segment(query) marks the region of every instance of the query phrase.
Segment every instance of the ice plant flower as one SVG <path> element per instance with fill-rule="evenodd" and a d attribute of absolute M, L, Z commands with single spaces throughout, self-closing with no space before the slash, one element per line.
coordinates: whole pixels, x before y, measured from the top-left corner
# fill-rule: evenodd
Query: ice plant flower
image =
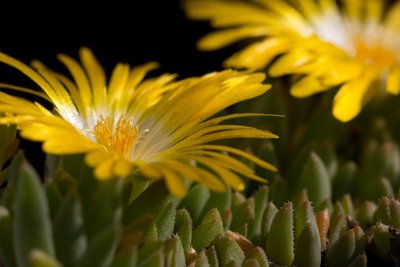
<path fill-rule="evenodd" d="M 356 117 L 367 102 L 384 92 L 397 95 L 400 91 L 400 1 L 391 4 L 384 0 L 344 0 L 339 4 L 333 0 L 292 0 L 186 0 L 185 5 L 188 16 L 194 19 L 206 19 L 211 21 L 212 26 L 220 30 L 207 35 L 199 41 L 198 45 L 201 50 L 211 50 L 220 48 L 240 40 L 254 40 L 249 45 L 225 61 L 225 66 L 258 69 L 269 66 L 269 74 L 274 77 L 294 73 L 296 80 L 291 89 L 291 95 L 302 98 L 339 86 L 339 90 L 334 98 L 333 113 L 337 119 L 346 122 Z"/>
<path fill-rule="evenodd" d="M 157 67 L 156 62 L 133 68 L 121 63 L 116 66 L 108 83 L 103 69 L 89 49 L 83 47 L 80 51 L 80 63 L 63 54 L 58 57 L 70 72 L 71 78 L 49 69 L 40 62 L 34 62 L 32 68 L 5 54 L 0 52 L 0 61 L 13 67 L 20 71 L 36 83 L 44 92 L 13 86 L 8 88 L 34 93 L 46 99 L 54 106 L 54 110 L 47 109 L 41 104 L 0 92 L 0 112 L 6 115 L 0 118 L 0 123 L 17 125 L 21 136 L 31 140 L 43 142 L 44 152 L 57 155 L 84 153 L 86 163 L 94 168 L 95 176 L 100 179 L 107 179 L 113 177 L 124 177 L 137 171 L 151 179 L 164 179 L 169 190 L 176 196 L 182 196 L 186 193 L 185 179 L 201 183 L 216 191 L 223 191 L 227 185 L 239 190 L 245 187 L 239 176 L 265 181 L 237 158 L 242 157 L 267 169 L 274 170 L 273 166 L 239 149 L 211 142 L 231 138 L 276 138 L 271 132 L 240 125 L 220 125 L 223 121 L 239 117 L 254 116 L 263 116 L 259 114 L 236 114 L 209 118 L 230 105 L 265 93 L 271 86 L 260 83 L 264 80 L 264 74 L 246 74 L 230 70 L 213 73 L 200 77 L 175 81 L 175 75 L 167 74 L 152 79 L 144 79 L 148 72 Z"/>

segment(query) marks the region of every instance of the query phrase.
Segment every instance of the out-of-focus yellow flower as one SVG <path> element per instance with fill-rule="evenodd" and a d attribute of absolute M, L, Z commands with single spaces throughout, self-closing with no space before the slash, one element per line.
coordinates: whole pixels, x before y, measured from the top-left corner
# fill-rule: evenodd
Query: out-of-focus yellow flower
<path fill-rule="evenodd" d="M 236 148 L 208 143 L 219 140 L 234 138 L 277 138 L 272 133 L 245 126 L 235 125 L 220 125 L 221 122 L 234 118 L 252 116 L 264 116 L 260 114 L 236 114 L 209 118 L 230 105 L 265 93 L 271 86 L 260 83 L 264 80 L 264 74 L 245 74 L 230 70 L 210 74 L 200 77 L 174 81 L 175 75 L 166 74 L 155 78 L 144 80 L 145 74 L 158 66 L 155 62 L 131 69 L 127 64 L 117 64 L 108 83 L 103 69 L 89 49 L 83 48 L 80 52 L 81 64 L 66 55 L 59 55 L 59 59 L 69 71 L 73 80 L 64 75 L 49 69 L 39 62 L 33 62 L 33 69 L 6 54 L 0 53 L 0 61 L 19 70 L 39 85 L 43 92 L 39 92 L 14 86 L 7 86 L 13 89 L 26 91 L 43 97 L 54 105 L 56 111 L 50 111 L 40 104 L 0 92 L 0 111 L 6 115 L 0 118 L 1 124 L 17 124 L 22 137 L 32 140 L 43 142 L 44 151 L 51 154 L 68 154 L 85 153 L 86 163 L 94 168 L 95 176 L 100 179 L 107 179 L 113 177 L 124 177 L 137 170 L 150 179 L 164 179 L 169 190 L 176 196 L 183 196 L 186 192 L 185 180 L 199 182 L 216 191 L 223 191 L 227 185 L 241 191 L 245 187 L 239 175 L 260 181 L 265 181 L 256 175 L 253 170 L 232 155 L 242 157 L 267 169 L 276 170 L 272 165 Z"/>
<path fill-rule="evenodd" d="M 282 55 L 269 66 L 269 75 L 276 76 L 295 74 L 297 79 L 291 89 L 291 95 L 301 98 L 324 91 L 336 86 L 341 86 L 334 99 L 333 113 L 336 118 L 344 122 L 351 120 L 359 113 L 364 105 L 384 88 L 391 94 L 398 94 L 400 90 L 400 1 L 390 5 L 384 0 L 345 0 L 339 5 L 333 0 L 248 0 L 186 0 L 185 6 L 188 16 L 193 19 L 207 19 L 211 21 L 212 26 L 221 29 L 208 35 L 199 41 L 198 46 L 203 50 L 217 49 L 243 39 L 253 39 L 252 43 L 225 61 L 225 66 L 255 69 L 260 69 L 270 64 L 277 56 Z"/>

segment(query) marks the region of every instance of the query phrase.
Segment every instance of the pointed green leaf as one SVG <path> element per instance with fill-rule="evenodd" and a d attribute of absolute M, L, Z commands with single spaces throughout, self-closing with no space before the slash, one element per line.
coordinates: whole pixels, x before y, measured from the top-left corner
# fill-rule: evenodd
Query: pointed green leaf
<path fill-rule="evenodd" d="M 223 229 L 223 225 L 222 220 L 220 214 L 217 209 L 211 209 L 206 215 L 203 219 L 202 223 L 194 229 L 192 239 L 192 245 L 195 250 L 199 251 L 210 245 L 217 236 L 222 233 Z"/>
<path fill-rule="evenodd" d="M 334 243 L 330 247 L 327 252 L 326 259 L 328 267 L 338 267 L 345 266 L 350 263 L 350 259 L 351 259 L 355 249 L 355 238 L 354 229 L 349 230 L 343 235 Z"/>
<path fill-rule="evenodd" d="M 270 199 L 273 200 L 274 204 L 278 206 L 282 205 L 289 199 L 289 195 L 288 188 L 292 187 L 287 185 L 289 184 L 282 178 L 283 177 L 277 176 L 275 180 L 271 182 L 270 191 Z"/>
<path fill-rule="evenodd" d="M 190 188 L 188 193 L 186 197 L 184 198 L 180 204 L 180 208 L 185 208 L 190 214 L 194 222 L 198 222 L 200 216 L 202 211 L 210 196 L 210 192 L 208 188 L 202 185 L 198 184 L 197 184 Z"/>
<path fill-rule="evenodd" d="M 140 250 L 139 253 L 138 267 L 143 267 L 164 266 L 164 256 L 163 249 L 164 251 L 163 243 L 160 241 L 153 241 L 149 242 L 146 242 Z"/>
<path fill-rule="evenodd" d="M 300 182 L 299 186 L 298 191 L 305 189 L 307 189 L 307 193 L 309 198 L 311 202 L 315 203 L 315 205 L 319 205 L 322 201 L 331 198 L 331 184 L 329 175 L 323 162 L 319 156 L 315 153 L 311 152 L 300 176 Z"/>
<path fill-rule="evenodd" d="M 162 209 L 158 214 L 155 221 L 157 229 L 158 229 L 158 239 L 161 240 L 165 240 L 171 237 L 173 232 L 175 221 L 176 211 L 175 202 L 170 200 Z"/>
<path fill-rule="evenodd" d="M 210 267 L 218 267 L 220 266 L 218 261 L 218 257 L 214 245 L 212 245 L 206 249 L 206 253 L 209 264 Z"/>
<path fill-rule="evenodd" d="M 354 217 L 355 212 L 354 211 L 354 206 L 351 198 L 349 194 L 346 194 L 341 198 L 340 203 L 341 203 L 344 210 L 346 216 L 349 216 Z"/>
<path fill-rule="evenodd" d="M 137 266 L 138 258 L 138 252 L 137 247 L 128 247 L 118 252 L 118 253 L 114 259 L 113 262 L 110 267 L 133 267 Z"/>
<path fill-rule="evenodd" d="M 16 192 L 18 178 L 20 175 L 21 170 L 20 166 L 22 165 L 25 160 L 23 153 L 20 151 L 15 155 L 11 161 L 10 165 L 7 169 L 5 180 L 7 180 L 7 187 L 6 187 L 4 192 L 1 197 L 2 197 L 2 204 L 9 208 L 13 205 Z"/>
<path fill-rule="evenodd" d="M 6 267 L 12 267 L 16 266 L 16 264 L 14 256 L 14 249 L 12 237 L 12 224 L 10 214 L 8 210 L 4 207 L 0 205 L 0 262 L 4 263 Z"/>
<path fill-rule="evenodd" d="M 250 222 L 254 221 L 254 198 L 250 198 L 246 201 L 245 201 L 238 205 L 233 209 L 232 210 L 233 214 L 233 218 L 230 227 L 233 231 L 240 232 L 241 227 L 246 224 L 247 226 Z"/>
<path fill-rule="evenodd" d="M 321 264 L 321 249 L 319 235 L 315 228 L 315 226 L 310 223 L 306 223 L 306 224 L 301 233 L 296 244 L 295 259 L 294 259 L 296 266 L 301 267 L 319 267 Z"/>
<path fill-rule="evenodd" d="M 338 238 L 344 234 L 347 229 L 347 223 L 345 213 L 343 208 L 341 204 L 340 203 L 336 203 L 334 210 L 331 217 L 331 221 L 329 233 L 329 239 L 331 243 L 331 244 L 335 243 Z"/>
<path fill-rule="evenodd" d="M 44 190 L 37 175 L 31 166 L 30 166 L 25 162 L 20 165 L 20 169 L 18 173 L 17 189 L 14 201 L 15 209 L 13 223 L 13 241 L 18 265 L 26 267 L 31 266 L 29 255 L 32 249 L 36 248 L 51 256 L 54 256 L 54 246 L 52 238 L 52 231 L 47 200 Z"/>
<path fill-rule="evenodd" d="M 297 213 L 295 227 L 295 232 L 296 240 L 298 240 L 303 231 L 304 227 L 308 224 L 309 224 L 313 227 L 317 234 L 319 240 L 319 235 L 318 228 L 316 220 L 311 202 L 307 201 L 305 201 L 298 210 Z"/>
<path fill-rule="evenodd" d="M 220 267 L 221 266 L 226 266 L 228 263 L 233 261 L 236 265 L 236 266 L 240 266 L 244 260 L 245 258 L 244 252 L 243 252 L 238 244 L 232 239 L 228 236 L 227 235 L 223 235 L 216 240 L 215 245 L 215 246 L 219 260 Z"/>
<path fill-rule="evenodd" d="M 141 194 L 131 203 L 127 206 L 125 211 L 123 220 L 125 224 L 129 224 L 147 214 L 153 215 L 154 217 L 165 204 L 169 197 L 169 193 L 165 186 L 163 180 L 154 182 Z"/>
<path fill-rule="evenodd" d="M 364 227 L 369 226 L 367 225 L 372 225 L 375 212 L 377 208 L 376 204 L 374 202 L 370 201 L 364 201 L 359 207 L 356 214 L 356 218 L 360 225 Z"/>
<path fill-rule="evenodd" d="M 391 240 L 393 237 L 389 230 L 387 226 L 380 223 L 379 223 L 373 227 L 373 239 L 382 257 L 387 258 L 388 255 L 390 251 L 391 245 Z"/>
<path fill-rule="evenodd" d="M 261 245 L 262 235 L 262 222 L 264 210 L 265 210 L 268 203 L 268 198 L 269 192 L 268 187 L 264 186 L 263 186 L 255 193 L 254 200 L 254 220 L 250 223 L 249 228 L 249 236 L 253 241 L 254 244 Z"/>
<path fill-rule="evenodd" d="M 333 200 L 337 200 L 339 199 L 353 188 L 355 180 L 355 178 L 357 170 L 357 165 L 353 162 L 350 161 L 343 164 L 341 164 L 337 173 L 332 182 L 333 194 Z"/>
<path fill-rule="evenodd" d="M 260 267 L 260 266 L 257 260 L 255 259 L 248 259 L 243 263 L 242 267 Z"/>
<path fill-rule="evenodd" d="M 202 211 L 202 216 L 200 217 L 204 217 L 211 209 L 216 208 L 219 212 L 220 214 L 224 214 L 225 212 L 231 208 L 231 206 L 232 194 L 231 189 L 227 188 L 224 192 L 220 193 L 216 192 L 211 192 L 210 196 L 204 207 Z"/>
<path fill-rule="evenodd" d="M 33 267 L 62 267 L 63 265 L 54 258 L 51 256 L 42 251 L 37 249 L 33 249 L 30 254 L 30 260 Z"/>
<path fill-rule="evenodd" d="M 259 247 L 255 247 L 247 253 L 247 258 L 250 259 L 255 259 L 259 265 L 261 267 L 269 267 L 269 263 L 266 255 L 264 251 L 264 250 Z"/>
<path fill-rule="evenodd" d="M 61 193 L 54 180 L 50 180 L 49 182 L 45 184 L 46 195 L 48 200 L 49 205 L 49 209 L 50 215 L 53 221 L 56 215 L 59 210 L 63 200 L 61 199 L 63 198 Z"/>
<path fill-rule="evenodd" d="M 122 199 L 122 179 L 109 179 L 111 180 L 101 181 L 95 198 L 91 204 L 90 208 L 87 213 L 85 217 L 86 226 L 88 239 L 89 241 L 97 236 L 101 232 L 105 229 L 111 226 L 119 223 L 122 213 L 122 209 L 121 205 Z"/>
<path fill-rule="evenodd" d="M 374 221 L 376 222 L 380 222 L 386 225 L 390 225 L 391 223 L 390 205 L 390 201 L 389 198 L 385 197 L 383 197 L 379 200 L 379 204 L 374 216 Z"/>
<path fill-rule="evenodd" d="M 57 257 L 63 262 L 65 266 L 74 266 L 85 250 L 87 246 L 87 242 L 84 230 L 84 223 L 82 213 L 81 205 L 76 191 L 71 191 L 64 200 L 59 211 L 55 218 L 53 225 L 54 235 L 54 239 Z"/>
<path fill-rule="evenodd" d="M 355 258 L 360 255 L 364 253 L 366 240 L 366 236 L 364 233 L 364 232 L 360 226 L 355 226 L 353 229 L 355 237 L 355 249 L 353 254 L 353 258 Z"/>
<path fill-rule="evenodd" d="M 192 227 L 193 225 L 192 220 L 187 210 L 185 209 L 181 209 L 177 211 L 176 215 L 175 230 L 174 230 L 180 238 L 181 240 L 184 251 L 187 252 L 189 249 L 191 244 L 192 236 Z"/>
<path fill-rule="evenodd" d="M 207 258 L 206 254 L 204 250 L 200 251 L 202 252 L 196 254 L 195 262 L 194 263 L 196 267 L 209 267 L 210 265 Z"/>
<path fill-rule="evenodd" d="M 393 227 L 400 228 L 400 201 L 395 199 L 391 199 L 390 202 L 390 208 L 391 220 L 391 224 Z"/>
<path fill-rule="evenodd" d="M 167 266 L 174 267 L 178 267 L 185 266 L 185 256 L 182 245 L 181 240 L 176 236 L 175 236 L 165 242 L 165 252 L 167 260 L 166 261 L 165 265 Z"/>
<path fill-rule="evenodd" d="M 267 205 L 266 210 L 265 208 L 262 220 L 262 232 L 264 237 L 265 237 L 269 234 L 273 219 L 274 219 L 276 214 L 277 214 L 278 210 L 275 205 L 271 202 L 270 201 Z"/>
<path fill-rule="evenodd" d="M 291 202 L 287 202 L 283 207 L 281 207 L 273 220 L 269 233 L 266 245 L 266 251 L 269 259 L 278 264 L 283 265 L 289 266 L 292 264 L 294 257 L 294 244 L 293 221 L 293 207 Z"/>
<path fill-rule="evenodd" d="M 361 254 L 356 258 L 348 265 L 346 266 L 349 267 L 367 267 L 367 258 L 365 254 Z"/>
<path fill-rule="evenodd" d="M 108 267 L 111 263 L 114 257 L 117 245 L 118 239 L 118 232 L 115 226 L 112 225 L 106 228 L 95 236 L 89 243 L 87 248 L 78 262 L 75 266 L 78 267 L 89 267 L 93 266 L 100 267 Z"/>

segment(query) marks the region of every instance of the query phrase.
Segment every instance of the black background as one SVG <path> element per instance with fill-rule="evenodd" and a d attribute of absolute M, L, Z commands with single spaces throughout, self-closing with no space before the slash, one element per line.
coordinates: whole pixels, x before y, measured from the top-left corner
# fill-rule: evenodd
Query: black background
<path fill-rule="evenodd" d="M 200 52 L 196 50 L 195 44 L 199 37 L 210 31 L 209 22 L 193 22 L 186 18 L 181 7 L 182 3 L 178 0 L 172 0 L 158 1 L 154 0 L 140 1 L 131 0 L 126 2 L 110 1 L 103 3 L 98 2 L 92 3 L 87 2 L 55 1 L 48 3 L 36 1 L 29 2 L 13 1 L 3 1 L 0 5 L 0 50 L 26 63 L 38 58 L 48 66 L 59 71 L 67 73 L 65 69 L 56 59 L 57 53 L 65 53 L 77 58 L 79 48 L 83 46 L 90 46 L 109 75 L 117 62 L 125 62 L 135 66 L 150 61 L 156 61 L 162 64 L 159 73 L 178 73 L 180 78 L 200 75 L 213 71 L 221 69 L 221 63 L 230 51 Z M 35 87 L 29 80 L 13 69 L 1 64 L 0 69 L 0 81 L 14 84 Z M 22 146 L 28 158 L 41 173 L 44 155 L 40 151 L 40 144 L 22 140 Z"/>
<path fill-rule="evenodd" d="M 193 22 L 186 18 L 181 7 L 181 0 L 167 0 L 163 1 L 149 0 L 138 1 L 133 0 L 124 2 L 111 1 L 103 3 L 98 2 L 90 5 L 86 2 L 77 3 L 64 1 L 55 1 L 51 4 L 35 3 L 35 5 L 15 2 L 10 6 L 0 6 L 0 50 L 26 62 L 34 58 L 39 59 L 54 67 L 56 53 L 65 53 L 76 56 L 80 46 L 87 46 L 91 48 L 109 73 L 116 62 L 122 61 L 135 65 L 143 63 L 151 60 L 161 62 L 163 71 L 168 72 L 180 73 L 182 77 L 193 75 L 198 75 L 215 70 L 220 69 L 220 63 L 223 58 L 221 52 L 204 53 L 196 51 L 195 44 L 197 39 L 210 29 L 207 22 Z"/>

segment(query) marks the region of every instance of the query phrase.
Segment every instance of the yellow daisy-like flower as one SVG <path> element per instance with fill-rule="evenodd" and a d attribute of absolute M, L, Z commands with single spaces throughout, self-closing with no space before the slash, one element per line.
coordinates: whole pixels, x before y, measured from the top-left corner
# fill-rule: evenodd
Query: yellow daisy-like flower
<path fill-rule="evenodd" d="M 297 80 L 291 88 L 291 95 L 301 98 L 324 91 L 336 86 L 341 86 L 334 99 L 333 113 L 336 118 L 344 122 L 351 120 L 359 113 L 364 105 L 384 88 L 391 94 L 398 94 L 400 90 L 400 1 L 390 5 L 384 0 L 342 0 L 339 6 L 335 0 L 286 0 L 186 0 L 185 5 L 188 16 L 194 19 L 210 19 L 213 27 L 222 29 L 210 34 L 201 39 L 197 45 L 203 50 L 217 49 L 243 39 L 253 38 L 254 42 L 225 61 L 225 66 L 259 69 L 269 65 L 277 56 L 282 55 L 269 67 L 269 75 L 274 76 L 296 74 Z"/>
<path fill-rule="evenodd" d="M 100 179 L 115 177 L 124 177 L 136 171 L 151 179 L 164 178 L 168 188 L 175 196 L 183 196 L 186 192 L 185 179 L 202 183 L 215 191 L 223 191 L 227 185 L 242 191 L 244 185 L 239 175 L 260 181 L 265 181 L 256 175 L 253 170 L 231 155 L 240 156 L 267 169 L 275 170 L 274 166 L 238 149 L 222 145 L 208 143 L 215 141 L 232 138 L 277 138 L 272 133 L 245 126 L 235 125 L 219 125 L 223 121 L 239 117 L 262 116 L 262 114 L 236 114 L 209 118 L 232 104 L 266 93 L 270 86 L 260 83 L 265 79 L 263 74 L 245 74 L 230 70 L 206 75 L 202 77 L 174 81 L 175 75 L 166 74 L 155 78 L 144 80 L 145 74 L 158 66 L 155 62 L 131 69 L 127 64 L 117 64 L 108 83 L 103 69 L 89 49 L 83 48 L 80 52 L 81 64 L 66 55 L 59 55 L 59 59 L 69 70 L 72 80 L 64 75 L 49 69 L 39 62 L 34 62 L 32 68 L 5 54 L 0 53 L 0 61 L 19 70 L 40 86 L 44 93 L 14 86 L 7 86 L 12 89 L 24 91 L 39 95 L 52 103 L 55 108 L 53 112 L 36 103 L 0 92 L 0 111 L 6 115 L 0 119 L 1 124 L 17 124 L 22 137 L 32 140 L 43 142 L 44 151 L 51 154 L 68 154 L 85 153 L 86 163 L 94 168 L 95 176 Z"/>

